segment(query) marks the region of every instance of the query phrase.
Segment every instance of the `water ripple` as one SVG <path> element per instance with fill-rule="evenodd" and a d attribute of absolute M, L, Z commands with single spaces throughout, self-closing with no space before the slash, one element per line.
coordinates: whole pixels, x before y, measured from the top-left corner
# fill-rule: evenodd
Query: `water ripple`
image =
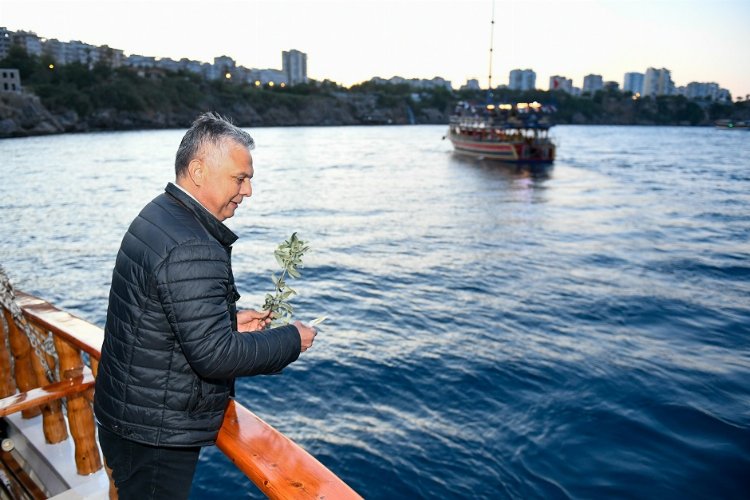
<path fill-rule="evenodd" d="M 750 465 L 750 214 L 748 167 L 736 158 L 750 158 L 750 144 L 744 136 L 706 128 L 666 127 L 556 127 L 554 132 L 561 145 L 555 166 L 543 168 L 505 166 L 453 156 L 442 127 L 269 128 L 250 131 L 256 140 L 254 194 L 227 224 L 241 236 L 232 253 L 242 307 L 260 307 L 276 267 L 272 249 L 295 230 L 312 245 L 294 303 L 300 320 L 328 314 L 314 347 L 280 375 L 239 380 L 237 399 L 297 442 L 367 498 L 746 498 Z M 172 161 L 182 131 L 151 131 L 0 140 L 0 208 L 0 260 L 19 288 L 42 296 L 102 325 L 114 257 L 125 229 L 142 205 L 159 193 L 172 175 Z M 205 449 L 199 467 L 192 497 L 263 496 L 214 448 Z"/>

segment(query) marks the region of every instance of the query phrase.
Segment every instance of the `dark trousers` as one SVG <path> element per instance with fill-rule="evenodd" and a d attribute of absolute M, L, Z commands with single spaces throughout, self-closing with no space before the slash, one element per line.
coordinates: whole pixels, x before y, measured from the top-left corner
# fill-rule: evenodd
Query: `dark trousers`
<path fill-rule="evenodd" d="M 120 500 L 131 500 L 164 499 L 175 500 L 188 498 L 201 447 L 180 448 L 151 446 L 139 443 L 123 438 L 99 426 L 98 430 L 99 440 L 106 464 L 112 471 L 112 475 Z"/>

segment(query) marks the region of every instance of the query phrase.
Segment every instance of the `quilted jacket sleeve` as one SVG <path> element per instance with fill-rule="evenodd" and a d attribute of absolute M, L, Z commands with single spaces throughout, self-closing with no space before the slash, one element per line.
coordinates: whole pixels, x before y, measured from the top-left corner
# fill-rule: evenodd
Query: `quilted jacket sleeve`
<path fill-rule="evenodd" d="M 191 243 L 184 243 L 173 249 L 157 270 L 156 277 L 159 297 L 172 329 L 192 369 L 202 377 L 210 379 L 226 379 L 241 376 L 275 373 L 297 359 L 300 353 L 301 341 L 296 327 L 290 325 L 254 333 L 241 333 L 233 330 L 228 305 L 228 293 L 230 277 L 229 260 L 226 251 L 216 242 L 196 241 Z"/>

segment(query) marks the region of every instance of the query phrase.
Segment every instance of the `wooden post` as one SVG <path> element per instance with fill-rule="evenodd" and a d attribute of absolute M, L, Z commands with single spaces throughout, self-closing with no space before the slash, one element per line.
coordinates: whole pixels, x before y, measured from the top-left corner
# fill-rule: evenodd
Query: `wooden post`
<path fill-rule="evenodd" d="M 12 373 L 10 355 L 9 351 L 6 347 L 7 339 L 7 328 L 3 319 L 4 318 L 0 318 L 0 398 L 4 398 L 15 394 L 16 390 L 16 386 L 12 377 Z"/>
<path fill-rule="evenodd" d="M 67 397 L 67 404 L 68 422 L 75 445 L 75 460 L 78 473 L 82 475 L 87 475 L 95 472 L 102 467 L 102 463 L 97 444 L 94 417 L 92 408 L 86 395 L 81 392 Z M 84 364 L 80 355 L 80 351 L 61 338 L 55 336 L 54 340 L 60 363 L 60 375 L 61 379 L 77 377 L 83 374 Z"/>
<path fill-rule="evenodd" d="M 30 344 L 27 337 L 18 328 L 9 310 L 3 308 L 3 314 L 5 318 L 8 329 L 8 333 L 11 350 L 15 363 L 15 379 L 18 389 L 23 392 L 39 387 L 32 365 L 31 359 L 33 355 Z M 41 408 L 38 407 L 22 411 L 22 418 L 29 419 L 38 416 L 41 412 Z"/>
<path fill-rule="evenodd" d="M 62 404 L 60 400 L 55 400 L 41 406 L 43 421 L 43 431 L 47 443 L 54 444 L 64 441 L 68 436 L 67 428 L 62 410 Z M 50 380 L 40 358 L 36 353 L 32 351 L 30 356 L 37 381 L 40 382 L 40 386 L 55 382 L 55 380 Z M 30 325 L 31 329 L 37 334 L 39 338 L 43 338 L 42 330 L 34 325 Z M 40 355 L 45 357 L 48 366 L 54 366 L 54 359 L 41 352 Z"/>

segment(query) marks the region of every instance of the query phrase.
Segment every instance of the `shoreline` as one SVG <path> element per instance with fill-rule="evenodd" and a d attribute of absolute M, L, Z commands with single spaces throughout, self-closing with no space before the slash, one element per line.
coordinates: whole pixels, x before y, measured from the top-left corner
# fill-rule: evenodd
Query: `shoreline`
<path fill-rule="evenodd" d="M 448 125 L 451 111 L 461 96 L 455 95 L 433 102 L 427 102 L 429 95 L 416 100 L 415 94 L 387 95 L 388 88 L 364 92 L 342 92 L 307 95 L 261 91 L 249 97 L 242 96 L 222 102 L 215 102 L 208 99 L 185 106 L 174 105 L 139 109 L 117 109 L 110 107 L 92 109 L 82 116 L 69 106 L 48 109 L 40 97 L 28 91 L 17 93 L 0 93 L 0 139 L 75 133 L 185 129 L 199 113 L 210 110 L 226 115 L 243 128 L 291 127 L 310 126 L 314 127 L 424 125 Z M 558 111 L 552 115 L 555 125 L 650 126 L 713 127 L 717 118 L 743 118 L 745 114 L 750 115 L 750 101 L 735 104 L 718 117 L 712 109 L 703 110 L 697 105 L 681 98 L 641 99 L 638 103 L 628 99 L 607 98 L 594 109 L 595 101 L 586 99 L 563 99 L 559 96 L 548 96 L 549 100 L 559 98 Z M 500 99 L 531 102 L 545 97 L 530 95 L 512 95 Z"/>
<path fill-rule="evenodd" d="M 183 131 L 187 127 L 120 128 L 85 130 L 76 130 L 53 132 L 26 133 L 18 135 L 0 135 L 0 140 L 28 138 L 50 136 L 94 134 L 125 132 L 147 132 L 168 130 Z M 400 123 L 388 124 L 332 124 L 310 125 L 306 124 L 274 125 L 239 125 L 243 129 L 289 128 L 325 128 L 384 127 L 449 126 L 445 123 L 427 123 L 405 124 Z M 554 126 L 605 127 L 634 127 L 655 128 L 659 127 L 672 128 L 719 128 L 714 125 L 708 124 L 699 124 L 695 125 L 685 124 L 633 124 L 611 123 L 559 123 Z"/>

